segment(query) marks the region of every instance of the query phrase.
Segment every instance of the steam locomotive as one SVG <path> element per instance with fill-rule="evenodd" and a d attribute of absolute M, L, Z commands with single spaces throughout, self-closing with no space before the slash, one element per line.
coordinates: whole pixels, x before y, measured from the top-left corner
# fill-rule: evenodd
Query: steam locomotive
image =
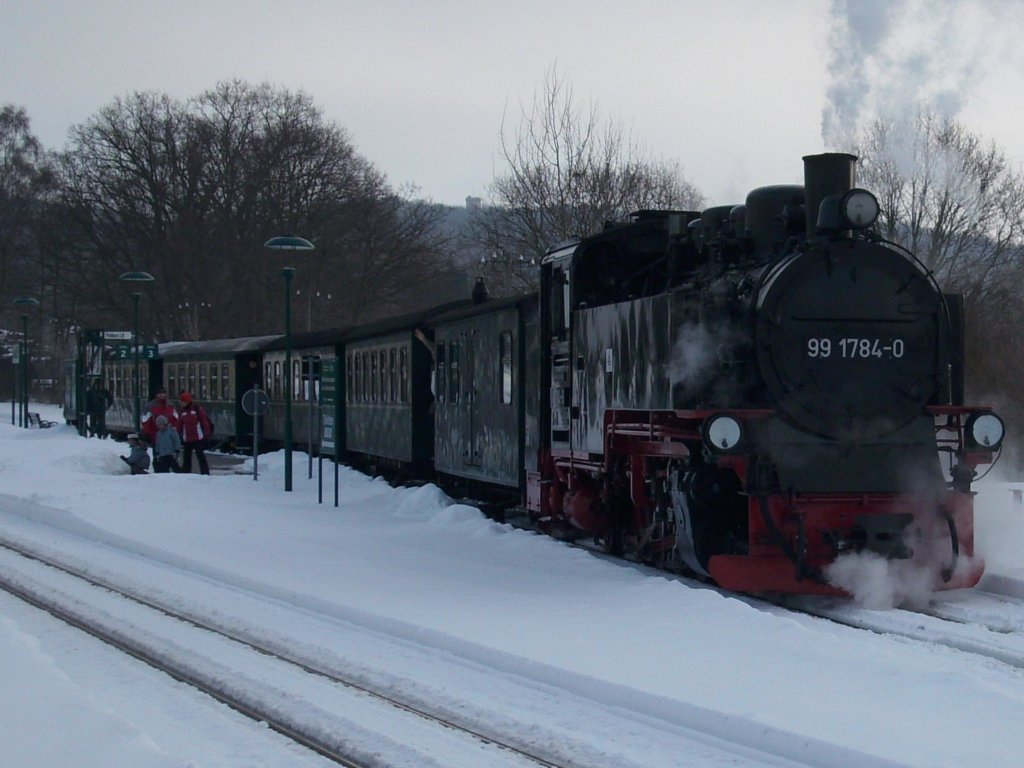
<path fill-rule="evenodd" d="M 641 212 L 630 221 L 549 253 L 543 265 L 542 291 L 545 352 L 551 366 L 550 445 L 544 471 L 528 474 L 535 515 L 590 531 L 608 547 L 669 568 L 684 567 L 734 591 L 837 594 L 824 570 L 841 555 L 867 551 L 885 558 L 910 560 L 932 573 L 939 589 L 973 586 L 984 566 L 973 554 L 972 481 L 979 465 L 992 462 L 1001 445 L 1004 424 L 988 409 L 963 406 L 963 311 L 959 296 L 945 295 L 914 255 L 878 237 L 871 229 L 880 211 L 875 196 L 854 186 L 854 157 L 843 153 L 804 157 L 805 185 L 756 188 L 743 206 L 712 208 L 701 213 Z"/>
<path fill-rule="evenodd" d="M 519 509 L 538 527 L 562 538 L 587 537 L 608 551 L 671 570 L 691 572 L 738 592 L 844 594 L 829 578 L 828 567 L 846 554 L 865 553 L 914 565 L 943 589 L 974 586 L 984 566 L 973 554 L 972 482 L 980 466 L 993 462 L 1001 449 L 1004 423 L 989 408 L 964 406 L 963 302 L 942 291 L 914 255 L 873 233 L 880 207 L 872 194 L 854 186 L 855 157 L 841 153 L 804 157 L 805 184 L 752 190 L 744 204 L 699 211 L 645 211 L 551 250 L 540 263 L 539 290 L 498 300 L 487 299 L 481 283 L 471 299 L 368 325 L 297 336 L 291 371 L 284 362 L 280 337 L 163 344 L 142 379 L 210 398 L 217 409 L 218 438 L 241 446 L 253 438 L 254 421 L 239 408 L 243 393 L 258 385 L 271 396 L 271 412 L 261 423 L 263 445 L 279 444 L 282 380 L 291 375 L 290 395 L 302 403 L 297 440 L 318 451 L 322 417 L 340 426 L 332 435 L 337 453 L 356 465 L 430 477 L 454 492 Z M 317 371 L 337 370 L 334 405 L 319 404 Z M 131 373 L 123 362 L 102 374 L 128 396 Z"/>

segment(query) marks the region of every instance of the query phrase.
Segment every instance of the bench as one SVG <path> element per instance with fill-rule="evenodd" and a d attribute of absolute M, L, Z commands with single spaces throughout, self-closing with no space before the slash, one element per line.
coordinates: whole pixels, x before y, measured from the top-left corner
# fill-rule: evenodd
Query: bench
<path fill-rule="evenodd" d="M 49 428 L 55 426 L 57 422 L 41 419 L 40 414 L 35 412 L 26 412 L 27 422 L 28 427 L 41 428 Z"/>

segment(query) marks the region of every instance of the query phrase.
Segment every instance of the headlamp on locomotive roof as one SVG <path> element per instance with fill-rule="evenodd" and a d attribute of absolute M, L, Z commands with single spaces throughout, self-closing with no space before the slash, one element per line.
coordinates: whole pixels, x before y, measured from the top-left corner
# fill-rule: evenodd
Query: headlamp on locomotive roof
<path fill-rule="evenodd" d="M 744 435 L 741 423 L 733 417 L 725 414 L 717 414 L 706 420 L 703 426 L 703 438 L 708 449 L 715 453 L 727 453 L 735 449 L 742 443 Z"/>
<path fill-rule="evenodd" d="M 966 437 L 968 445 L 981 448 L 994 449 L 999 447 L 1005 434 L 1005 428 L 1001 418 L 990 412 L 976 413 L 969 417 L 965 426 Z"/>
<path fill-rule="evenodd" d="M 869 228 L 874 224 L 880 214 L 880 207 L 874 195 L 866 190 L 858 188 L 854 188 L 840 195 L 831 195 L 822 199 L 818 214 L 817 227 L 819 231 L 840 230 L 861 230 Z"/>
<path fill-rule="evenodd" d="M 877 219 L 880 211 L 879 203 L 873 194 L 863 189 L 854 188 L 843 195 L 840 206 L 841 212 L 849 225 L 851 229 L 865 229 L 873 225 Z"/>

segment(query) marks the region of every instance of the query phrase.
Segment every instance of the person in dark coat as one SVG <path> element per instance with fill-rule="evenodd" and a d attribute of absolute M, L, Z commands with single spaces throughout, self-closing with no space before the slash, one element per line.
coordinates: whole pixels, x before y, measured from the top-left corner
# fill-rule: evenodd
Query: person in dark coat
<path fill-rule="evenodd" d="M 106 424 L 106 413 L 113 403 L 113 398 L 109 390 L 104 387 L 101 379 L 96 378 L 90 388 L 86 391 L 85 406 L 89 436 L 94 436 L 102 439 L 107 437 Z"/>
<path fill-rule="evenodd" d="M 212 437 L 213 431 L 210 421 L 204 409 L 193 401 L 191 394 L 186 391 L 179 394 L 179 404 L 177 428 L 184 446 L 182 464 L 184 473 L 190 472 L 192 455 L 194 451 L 198 460 L 201 474 L 210 475 L 207 459 L 204 452 L 204 443 Z"/>
<path fill-rule="evenodd" d="M 153 400 L 147 403 L 141 416 L 143 436 L 149 444 L 153 445 L 157 429 L 156 418 L 162 415 L 166 417 L 170 428 L 176 429 L 178 422 L 178 414 L 172 403 L 168 399 L 167 389 L 160 385 L 155 391 Z"/>
<path fill-rule="evenodd" d="M 150 459 L 148 451 L 145 445 L 141 442 L 137 433 L 132 433 L 127 436 L 128 444 L 130 448 L 129 455 L 120 457 L 130 468 L 132 475 L 143 474 L 148 474 L 147 470 L 150 465 Z"/>

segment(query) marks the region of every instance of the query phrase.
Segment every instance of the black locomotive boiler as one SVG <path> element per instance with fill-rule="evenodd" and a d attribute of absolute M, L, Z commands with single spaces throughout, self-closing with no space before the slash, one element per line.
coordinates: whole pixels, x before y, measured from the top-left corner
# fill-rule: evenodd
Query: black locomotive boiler
<path fill-rule="evenodd" d="M 879 205 L 870 192 L 854 187 L 854 157 L 844 153 L 805 157 L 805 185 L 767 187 L 751 191 L 744 206 L 712 208 L 702 212 L 639 212 L 629 221 L 554 250 L 543 261 L 540 299 L 549 407 L 541 412 L 547 439 L 538 468 L 527 473 L 527 507 L 536 521 L 556 529 L 572 527 L 594 536 L 607 547 L 668 568 L 693 570 L 732 590 L 752 592 L 838 593 L 824 572 L 843 553 L 871 552 L 931 570 L 937 589 L 975 585 L 984 566 L 973 556 L 973 511 L 970 485 L 979 465 L 992 462 L 1003 437 L 1003 423 L 986 408 L 963 406 L 963 336 L 960 298 L 943 294 L 928 271 L 909 253 L 872 232 Z"/>

